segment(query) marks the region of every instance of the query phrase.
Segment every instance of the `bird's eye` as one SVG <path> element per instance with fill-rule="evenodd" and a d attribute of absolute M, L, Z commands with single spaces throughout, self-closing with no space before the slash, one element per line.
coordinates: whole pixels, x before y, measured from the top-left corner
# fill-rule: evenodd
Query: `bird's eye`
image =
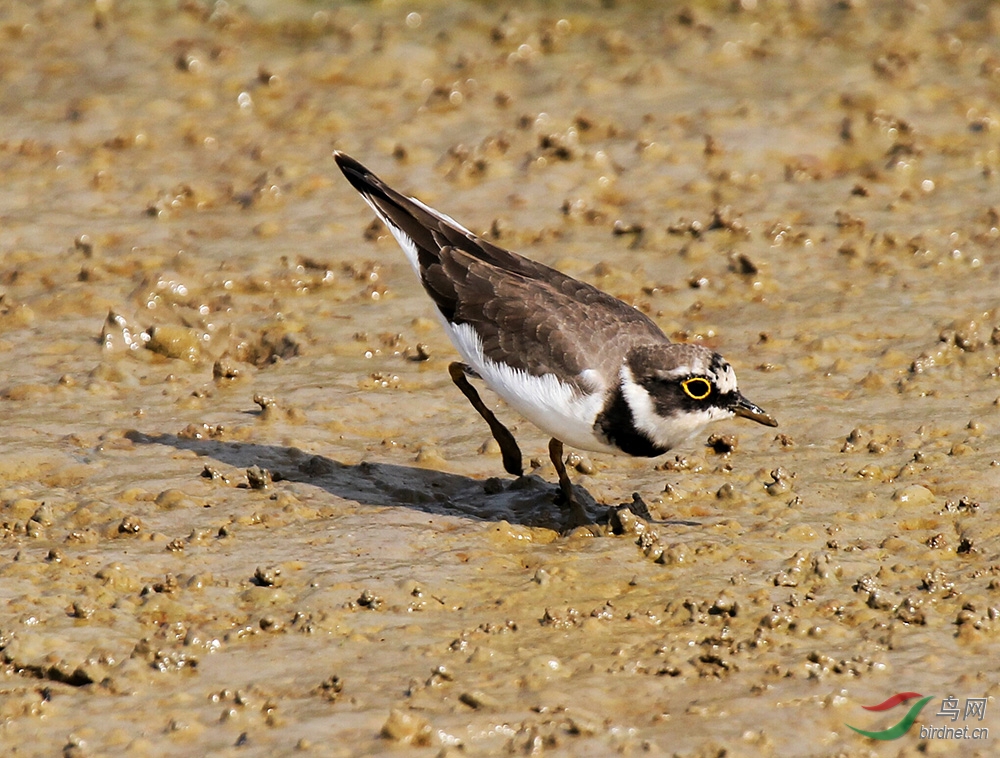
<path fill-rule="evenodd" d="M 707 379 L 699 377 L 686 379 L 682 383 L 682 387 L 685 393 L 691 398 L 697 400 L 703 400 L 709 396 L 712 390 L 712 385 Z"/>

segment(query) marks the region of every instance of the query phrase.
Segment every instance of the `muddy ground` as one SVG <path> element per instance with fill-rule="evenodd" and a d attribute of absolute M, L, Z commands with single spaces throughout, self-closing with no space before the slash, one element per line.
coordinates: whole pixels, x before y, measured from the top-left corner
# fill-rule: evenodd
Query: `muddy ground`
<path fill-rule="evenodd" d="M 834 756 L 994 755 L 1000 726 L 1000 449 L 1000 7 L 988 2 L 843 2 L 543 3 L 505 11 L 484 3 L 66 2 L 0 3 L 0 740 L 5 756 L 525 755 Z M 572 462 L 595 519 L 639 493 L 658 522 L 604 537 L 562 536 L 544 437 L 488 395 L 534 462 L 527 478 L 506 477 L 488 430 L 447 378 L 454 355 L 405 259 L 331 161 L 332 148 L 346 150 L 390 181 L 496 241 L 600 286 L 646 312 L 676 339 L 706 343 L 732 361 L 745 394 L 779 418 L 778 430 L 735 421 L 717 424 L 688 447 L 654 461 L 588 454 Z M 936 697 L 898 741 L 871 741 L 847 728 L 888 729 L 906 709 L 863 710 L 905 690 Z M 921 739 L 919 726 L 989 727 L 987 739 Z M 983 719 L 941 715 L 947 697 L 987 700 Z"/>

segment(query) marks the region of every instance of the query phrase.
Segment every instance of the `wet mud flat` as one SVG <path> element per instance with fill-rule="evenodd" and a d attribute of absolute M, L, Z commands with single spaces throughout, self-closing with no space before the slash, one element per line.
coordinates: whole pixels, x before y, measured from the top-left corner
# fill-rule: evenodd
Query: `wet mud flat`
<path fill-rule="evenodd" d="M 0 744 L 5 755 L 802 755 L 829 756 L 994 755 L 1000 731 L 996 658 L 1000 637 L 1000 396 L 999 13 L 991 3 L 738 3 L 546 5 L 506 11 L 482 4 L 127 3 L 0 3 Z M 562 537 L 545 437 L 496 404 L 533 464 L 526 478 L 507 478 L 488 430 L 447 378 L 453 354 L 403 256 L 333 166 L 332 148 L 348 151 L 391 182 L 495 241 L 597 285 L 647 313 L 673 337 L 717 348 L 737 369 L 743 390 L 780 420 L 776 430 L 726 421 L 678 452 L 653 461 L 584 454 L 570 463 L 597 519 L 639 494 L 655 518 L 647 524 L 619 511 L 606 538 Z M 900 691 L 935 696 L 909 732 L 895 741 L 871 741 L 847 728 L 889 729 L 906 710 L 864 711 Z M 990 729 L 985 740 L 921 739 L 919 727 L 954 725 L 938 712 L 945 697 L 987 700 L 982 720 L 964 713 L 953 724 Z"/>

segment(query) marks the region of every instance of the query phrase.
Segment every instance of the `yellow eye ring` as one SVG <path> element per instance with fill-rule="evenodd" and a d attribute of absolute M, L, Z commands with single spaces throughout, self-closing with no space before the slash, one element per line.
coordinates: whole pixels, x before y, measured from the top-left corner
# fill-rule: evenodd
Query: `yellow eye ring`
<path fill-rule="evenodd" d="M 682 387 L 685 393 L 691 398 L 699 401 L 707 398 L 711 393 L 712 389 L 712 385 L 707 379 L 699 377 L 695 377 L 682 381 Z"/>

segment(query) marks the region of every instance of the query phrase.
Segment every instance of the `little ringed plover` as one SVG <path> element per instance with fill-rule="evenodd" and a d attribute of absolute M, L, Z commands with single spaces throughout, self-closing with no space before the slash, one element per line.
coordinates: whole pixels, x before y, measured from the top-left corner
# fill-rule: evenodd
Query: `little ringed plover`
<path fill-rule="evenodd" d="M 672 343 L 652 320 L 636 309 L 590 285 L 483 240 L 450 217 L 391 188 L 359 162 L 336 150 L 333 156 L 346 177 L 394 236 L 435 305 L 449 338 L 464 360 L 449 365 L 450 377 L 489 426 L 501 450 L 505 471 L 516 476 L 523 474 L 522 454 L 512 434 L 483 402 L 468 377 L 480 379 L 515 410 L 551 437 L 548 451 L 559 478 L 562 505 L 569 509 L 569 526 L 590 524 L 590 519 L 575 496 L 563 460 L 563 443 L 582 450 L 655 457 L 687 441 L 711 422 L 739 415 L 770 427 L 778 422 L 740 393 L 734 369 L 719 354 L 699 345 Z"/>

